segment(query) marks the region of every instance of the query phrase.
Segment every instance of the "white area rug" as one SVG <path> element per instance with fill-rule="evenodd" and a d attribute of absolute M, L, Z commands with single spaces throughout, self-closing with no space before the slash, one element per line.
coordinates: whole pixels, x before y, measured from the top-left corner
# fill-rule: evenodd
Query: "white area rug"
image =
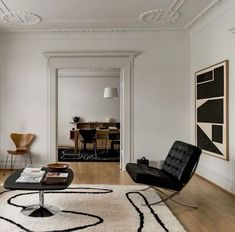
<path fill-rule="evenodd" d="M 141 206 L 147 202 L 151 203 L 160 199 L 154 190 L 150 190 L 143 192 L 137 192 L 144 186 L 92 185 L 72 185 L 66 190 L 62 191 L 45 193 L 45 204 L 48 204 L 59 207 L 63 210 L 57 215 L 45 218 L 38 218 L 25 216 L 21 213 L 21 209 L 26 206 L 38 203 L 38 193 L 27 191 L 7 191 L 0 187 L 0 232 L 28 231 L 41 232 L 64 232 L 75 231 L 98 232 L 132 232 L 136 231 L 149 232 L 159 232 L 163 231 L 178 232 L 186 231 L 167 207 L 162 203 L 153 207 Z"/>

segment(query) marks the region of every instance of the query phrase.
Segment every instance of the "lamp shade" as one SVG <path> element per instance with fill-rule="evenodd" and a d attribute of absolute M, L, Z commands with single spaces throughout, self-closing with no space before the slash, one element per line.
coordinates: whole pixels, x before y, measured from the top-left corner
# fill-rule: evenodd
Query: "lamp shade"
<path fill-rule="evenodd" d="M 104 92 L 103 98 L 107 98 L 105 99 L 112 98 L 117 98 L 118 97 L 118 93 L 117 88 L 113 87 L 105 87 Z"/>

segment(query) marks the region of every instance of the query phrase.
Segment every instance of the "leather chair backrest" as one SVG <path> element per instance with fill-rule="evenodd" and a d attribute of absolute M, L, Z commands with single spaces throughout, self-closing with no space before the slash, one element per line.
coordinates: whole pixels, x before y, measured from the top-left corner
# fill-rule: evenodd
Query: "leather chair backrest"
<path fill-rule="evenodd" d="M 166 158 L 162 167 L 162 171 L 164 171 L 167 175 L 172 177 L 181 183 L 187 183 L 191 176 L 193 170 L 195 166 L 198 162 L 200 157 L 201 151 L 201 149 L 195 146 L 179 141 L 175 141 L 170 150 Z"/>

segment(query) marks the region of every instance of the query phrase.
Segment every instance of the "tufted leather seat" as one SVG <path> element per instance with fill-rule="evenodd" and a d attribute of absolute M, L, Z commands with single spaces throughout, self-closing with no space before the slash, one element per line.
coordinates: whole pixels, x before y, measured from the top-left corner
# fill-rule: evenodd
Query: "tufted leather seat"
<path fill-rule="evenodd" d="M 200 157 L 201 149 L 193 145 L 183 142 L 179 141 L 175 141 L 170 150 L 163 164 L 161 169 L 133 163 L 129 163 L 126 165 L 126 169 L 131 178 L 136 182 L 146 184 L 152 186 L 156 186 L 173 190 L 180 191 L 190 179 L 196 167 Z"/>

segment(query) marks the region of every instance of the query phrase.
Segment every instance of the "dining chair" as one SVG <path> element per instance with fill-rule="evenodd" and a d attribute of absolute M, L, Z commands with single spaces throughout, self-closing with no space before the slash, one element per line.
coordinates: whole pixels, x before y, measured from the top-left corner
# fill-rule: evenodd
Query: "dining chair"
<path fill-rule="evenodd" d="M 29 148 L 34 138 L 34 135 L 30 133 L 25 134 L 15 133 L 11 133 L 11 135 L 10 136 L 15 145 L 16 149 L 14 150 L 7 150 L 7 155 L 5 165 L 4 176 L 5 174 L 5 169 L 6 171 L 9 155 L 11 155 L 11 170 L 12 170 L 14 166 L 13 157 L 14 156 L 22 156 L 24 155 L 25 166 L 27 165 L 26 156 L 27 155 L 29 155 L 31 165 L 32 163 L 32 158 L 30 153 Z"/>
<path fill-rule="evenodd" d="M 86 149 L 87 144 L 93 144 L 93 147 L 95 155 L 96 155 L 97 142 L 96 137 L 96 129 L 79 129 L 79 132 L 81 136 L 82 137 L 80 141 L 81 145 L 80 147 L 79 154 L 81 154 L 82 149 Z"/>
<path fill-rule="evenodd" d="M 115 133 L 109 132 L 111 133 L 108 133 L 107 138 L 107 142 L 106 151 L 107 153 L 109 149 L 109 145 L 112 151 L 113 150 L 115 145 L 120 145 L 120 133 Z"/>

